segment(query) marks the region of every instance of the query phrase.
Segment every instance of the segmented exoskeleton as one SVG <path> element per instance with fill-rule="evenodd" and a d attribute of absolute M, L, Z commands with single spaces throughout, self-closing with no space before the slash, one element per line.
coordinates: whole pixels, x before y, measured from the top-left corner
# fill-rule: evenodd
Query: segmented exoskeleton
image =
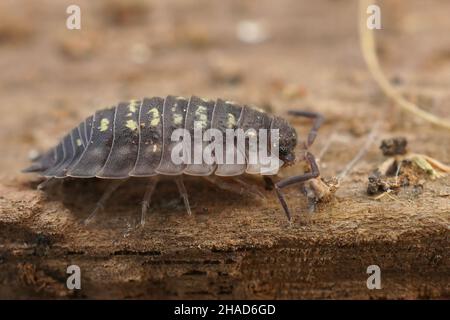
<path fill-rule="evenodd" d="M 279 157 L 283 166 L 291 165 L 295 160 L 294 150 L 297 144 L 297 135 L 295 129 L 285 120 L 250 107 L 219 99 L 215 101 L 203 99 L 193 96 L 189 99 L 175 96 L 167 96 L 166 98 L 154 97 L 137 101 L 121 103 L 114 107 L 100 110 L 82 122 L 62 139 L 56 146 L 37 158 L 25 172 L 37 172 L 50 179 L 70 177 L 79 178 L 91 178 L 114 179 L 103 195 L 89 219 L 100 209 L 111 194 L 125 179 L 132 177 L 150 177 L 142 208 L 142 224 L 159 176 L 173 176 L 184 200 L 188 213 L 191 212 L 185 187 L 182 181 L 182 174 L 202 176 L 217 183 L 219 187 L 230 189 L 228 184 L 214 176 L 236 177 L 246 173 L 254 174 L 259 172 L 248 163 L 240 164 L 175 164 L 170 157 L 174 144 L 170 137 L 176 129 L 183 128 L 192 133 L 195 125 L 199 123 L 203 131 L 213 128 L 223 132 L 227 129 L 279 129 Z M 275 190 L 289 220 L 291 216 L 281 189 L 292 184 L 303 182 L 319 176 L 319 171 L 312 154 L 306 150 L 312 144 L 323 119 L 319 114 L 292 110 L 291 115 L 315 119 L 314 124 L 304 144 L 304 158 L 310 165 L 310 171 L 302 175 L 286 178 L 273 184 Z"/>

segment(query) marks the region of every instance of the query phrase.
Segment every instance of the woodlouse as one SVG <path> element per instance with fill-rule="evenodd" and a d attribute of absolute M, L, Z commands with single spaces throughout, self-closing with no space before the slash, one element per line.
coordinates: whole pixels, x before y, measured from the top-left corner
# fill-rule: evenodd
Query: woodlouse
<path fill-rule="evenodd" d="M 193 96 L 189 99 L 169 95 L 166 98 L 154 97 L 136 101 L 121 103 L 114 107 L 100 110 L 82 122 L 62 139 L 56 146 L 40 156 L 23 172 L 36 172 L 50 179 L 70 177 L 114 179 L 103 194 L 96 207 L 87 220 L 88 222 L 124 180 L 131 177 L 150 177 L 143 201 L 141 223 L 144 223 L 145 215 L 160 175 L 173 176 L 189 214 L 191 213 L 187 193 L 182 180 L 183 174 L 205 177 L 224 189 L 230 189 L 230 185 L 215 176 L 228 176 L 235 177 L 249 171 L 249 164 L 181 164 L 176 165 L 171 161 L 170 152 L 173 146 L 170 138 L 173 131 L 179 127 L 191 131 L 195 121 L 203 121 L 203 129 L 214 128 L 223 131 L 227 129 L 279 129 L 279 157 L 283 162 L 283 166 L 291 165 L 296 160 L 294 150 L 297 145 L 297 135 L 295 129 L 285 120 L 248 106 L 241 106 L 235 103 L 219 99 L 215 101 L 203 99 Z M 293 184 L 301 183 L 319 176 L 319 170 L 313 155 L 308 151 L 308 147 L 313 143 L 323 119 L 321 115 L 313 112 L 289 111 L 290 115 L 313 119 L 314 123 L 303 146 L 304 158 L 311 168 L 308 173 L 283 179 L 274 183 L 271 176 L 264 176 L 265 180 L 272 185 L 289 220 L 291 215 L 281 189 Z"/>

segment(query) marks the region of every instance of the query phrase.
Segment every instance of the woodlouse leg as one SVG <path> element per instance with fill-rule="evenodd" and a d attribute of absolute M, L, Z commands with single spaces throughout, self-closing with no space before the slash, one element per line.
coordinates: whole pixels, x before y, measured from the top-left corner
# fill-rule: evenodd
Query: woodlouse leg
<path fill-rule="evenodd" d="M 142 227 L 145 223 L 145 216 L 148 210 L 150 203 L 152 195 L 158 183 L 158 178 L 151 178 L 147 186 L 146 190 L 142 204 L 141 220 L 140 223 Z"/>
<path fill-rule="evenodd" d="M 308 134 L 308 136 L 306 144 L 306 149 L 310 147 L 313 143 L 317 135 L 318 130 L 324 122 L 324 118 L 321 114 L 313 112 L 303 111 L 291 110 L 287 112 L 289 113 L 287 114 L 298 117 L 303 117 L 311 119 L 315 120 L 314 121 L 313 125 Z"/>
<path fill-rule="evenodd" d="M 248 183 L 241 178 L 236 177 L 231 179 L 245 188 L 243 190 L 259 198 L 265 199 L 265 197 L 263 193 L 254 185 Z"/>
<path fill-rule="evenodd" d="M 38 191 L 39 190 L 42 190 L 51 185 L 55 182 L 56 182 L 56 178 L 52 177 L 51 177 L 49 178 L 48 178 L 37 186 Z"/>
<path fill-rule="evenodd" d="M 286 187 L 295 184 L 302 183 L 313 178 L 317 178 L 320 174 L 317 164 L 314 157 L 310 152 L 306 152 L 305 159 L 310 164 L 311 172 L 306 173 L 302 175 L 290 177 L 282 180 L 276 183 L 275 184 L 275 190 L 282 206 L 286 214 L 289 221 L 291 221 L 291 215 L 283 194 L 281 190 Z"/>
<path fill-rule="evenodd" d="M 99 201 L 97 202 L 95 207 L 94 209 L 88 217 L 84 220 L 84 224 L 87 224 L 91 222 L 95 217 L 98 212 L 98 211 L 103 210 L 104 207 L 106 202 L 110 197 L 115 190 L 125 181 L 127 180 L 123 179 L 119 180 L 113 180 L 107 187 Z"/>
<path fill-rule="evenodd" d="M 188 215 L 192 215 L 191 209 L 189 204 L 188 195 L 185 187 L 183 181 L 182 176 L 179 176 L 175 178 L 175 181 L 178 188 L 179 192 L 183 199 Z"/>
<path fill-rule="evenodd" d="M 222 178 L 216 176 L 210 175 L 212 176 L 204 176 L 205 179 L 219 188 L 223 190 L 248 196 L 253 198 L 257 197 L 258 198 L 265 198 L 264 195 L 250 185 L 243 181 L 239 179 L 239 180 L 235 178 L 231 180 L 241 185 L 239 186 L 229 182 Z"/>

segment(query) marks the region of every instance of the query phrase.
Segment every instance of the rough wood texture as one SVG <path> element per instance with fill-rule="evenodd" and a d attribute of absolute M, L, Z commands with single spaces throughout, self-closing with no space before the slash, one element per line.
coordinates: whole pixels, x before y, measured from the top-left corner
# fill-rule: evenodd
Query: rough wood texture
<path fill-rule="evenodd" d="M 162 6 L 163 1 L 154 1 L 147 7 L 153 18 L 147 20 L 132 16 L 132 25 L 119 11 L 130 9 L 108 6 L 108 2 L 79 1 L 84 23 L 81 31 L 66 31 L 64 25 L 65 3 L 56 0 L 43 7 L 32 0 L 3 3 L 0 12 L 14 20 L 10 25 L 0 17 L 0 63 L 0 95 L 3 101 L 0 126 L 0 298 L 58 297 L 117 298 L 450 298 L 449 224 L 450 208 L 450 182 L 448 177 L 433 181 L 425 180 L 422 188 L 406 188 L 393 197 L 374 201 L 365 194 L 369 172 L 384 160 L 377 147 L 383 137 L 406 136 L 411 151 L 429 155 L 450 164 L 450 135 L 397 111 L 377 89 L 367 72 L 359 51 L 356 29 L 356 7 L 352 1 L 299 1 L 295 0 L 261 1 L 245 4 L 203 1 L 191 6 L 180 0 Z M 220 191 L 205 181 L 189 180 L 186 185 L 193 205 L 194 217 L 187 217 L 174 184 L 166 182 L 156 191 L 145 228 L 134 231 L 131 226 L 139 217 L 144 181 L 132 181 L 120 189 L 94 224 L 86 228 L 79 222 L 89 214 L 105 186 L 104 182 L 68 181 L 44 193 L 35 189 L 40 180 L 36 176 L 20 174 L 19 170 L 27 165 L 27 154 L 31 149 L 45 150 L 67 131 L 95 109 L 133 98 L 165 94 L 198 95 L 212 98 L 221 97 L 262 106 L 282 116 L 289 108 L 321 111 L 327 119 L 311 151 L 318 155 L 332 135 L 335 140 L 320 161 L 324 177 L 336 175 L 361 147 L 374 119 L 385 114 L 378 138 L 367 155 L 342 184 L 332 202 L 325 204 L 312 216 L 306 214 L 306 201 L 297 188 L 289 188 L 287 197 L 295 216 L 293 225 L 289 226 L 273 193 L 265 191 L 267 202 L 258 203 L 251 199 Z M 384 15 L 380 46 L 382 66 L 405 95 L 442 117 L 450 117 L 450 60 L 444 39 L 448 38 L 450 2 L 430 1 L 395 2 Z M 238 20 L 259 16 L 270 37 L 260 45 L 243 44 L 236 39 L 235 30 Z M 82 290 L 73 292 L 66 289 L 66 267 L 72 264 L 80 265 L 82 272 Z M 380 265 L 383 290 L 368 290 L 366 268 L 373 264 Z M 302 137 L 307 131 L 307 120 L 295 123 Z"/>
<path fill-rule="evenodd" d="M 107 211 L 89 228 L 79 225 L 75 219 L 81 219 L 84 211 L 93 206 L 92 198 L 83 205 L 76 193 L 96 193 L 85 184 L 58 187 L 71 195 L 62 199 L 65 205 L 44 198 L 39 192 L 2 186 L 1 255 L 0 273 L 4 277 L 0 292 L 1 297 L 40 297 L 73 296 L 64 286 L 66 267 L 71 264 L 80 265 L 82 272 L 82 289 L 77 297 L 116 298 L 368 298 L 449 298 L 449 270 L 448 196 L 433 196 L 433 190 L 428 190 L 415 202 L 405 198 L 393 203 L 375 202 L 368 203 L 361 192 L 361 182 L 349 188 L 332 204 L 321 210 L 309 222 L 299 218 L 292 226 L 288 226 L 276 201 L 271 201 L 265 206 L 252 205 L 248 200 L 231 194 L 225 196 L 203 184 L 192 183 L 187 188 L 198 190 L 192 192 L 196 215 L 191 218 L 187 217 L 180 202 L 172 201 L 172 207 L 167 207 L 160 199 L 143 230 L 128 230 L 126 223 L 138 218 L 138 207 L 130 210 L 130 203 L 137 203 L 136 195 L 127 196 L 127 192 L 120 192 Z M 382 271 L 382 290 L 369 291 L 366 287 L 366 267 L 372 264 L 379 265 Z M 175 194 L 176 190 L 168 184 L 157 193 Z M 304 210 L 301 199 L 290 203 Z M 290 199 L 301 196 L 294 190 L 290 195 Z M 352 194 L 358 194 L 357 202 Z"/>

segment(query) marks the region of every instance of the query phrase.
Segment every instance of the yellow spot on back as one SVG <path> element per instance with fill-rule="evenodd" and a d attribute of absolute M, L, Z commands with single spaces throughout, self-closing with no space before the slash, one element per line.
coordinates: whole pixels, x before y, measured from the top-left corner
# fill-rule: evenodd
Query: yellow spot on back
<path fill-rule="evenodd" d="M 150 122 L 150 126 L 154 127 L 158 125 L 160 122 L 160 114 L 159 110 L 155 107 L 154 107 L 147 112 L 152 115 L 152 118 Z"/>
<path fill-rule="evenodd" d="M 150 126 L 154 127 L 158 125 L 160 122 L 160 118 L 155 118 L 151 120 L 150 125 Z"/>
<path fill-rule="evenodd" d="M 201 97 L 200 99 L 205 102 L 211 103 L 212 101 L 213 103 L 213 100 L 209 98 Z"/>
<path fill-rule="evenodd" d="M 174 113 L 173 116 L 173 121 L 175 125 L 179 125 L 181 124 L 183 120 L 183 116 L 180 114 Z"/>
<path fill-rule="evenodd" d="M 228 113 L 227 116 L 227 128 L 231 129 L 235 127 L 236 125 L 236 119 L 234 115 L 230 113 Z"/>
<path fill-rule="evenodd" d="M 126 124 L 125 126 L 131 130 L 133 131 L 137 129 L 138 126 L 136 121 L 132 120 L 127 120 Z"/>
<path fill-rule="evenodd" d="M 194 124 L 194 129 L 202 129 L 206 128 L 206 124 L 204 122 L 200 121 L 195 121 Z"/>
<path fill-rule="evenodd" d="M 100 122 L 100 126 L 97 128 L 102 132 L 103 132 L 107 130 L 108 130 L 110 121 L 106 118 L 102 118 Z"/>
<path fill-rule="evenodd" d="M 78 147 L 82 145 L 82 143 L 80 139 L 76 139 L 76 144 Z"/>

